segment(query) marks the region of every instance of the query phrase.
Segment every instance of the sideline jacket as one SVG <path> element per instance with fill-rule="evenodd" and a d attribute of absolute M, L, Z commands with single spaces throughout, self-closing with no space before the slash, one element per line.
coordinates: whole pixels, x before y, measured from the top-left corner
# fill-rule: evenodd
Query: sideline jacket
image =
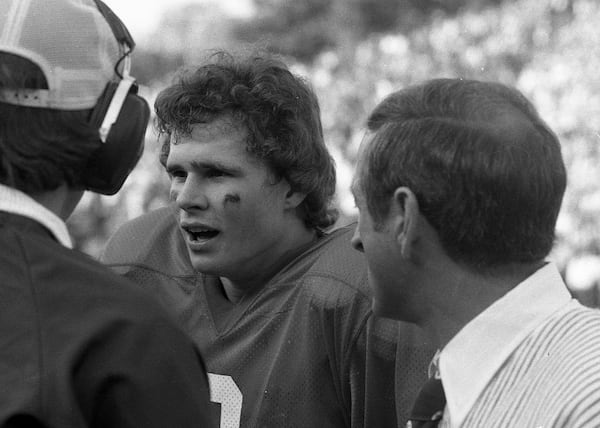
<path fill-rule="evenodd" d="M 209 427 L 207 378 L 202 369 L 202 363 L 193 344 L 152 298 L 87 256 L 61 245 L 47 228 L 32 218 L 0 211 L 0 427 L 195 427 Z"/>

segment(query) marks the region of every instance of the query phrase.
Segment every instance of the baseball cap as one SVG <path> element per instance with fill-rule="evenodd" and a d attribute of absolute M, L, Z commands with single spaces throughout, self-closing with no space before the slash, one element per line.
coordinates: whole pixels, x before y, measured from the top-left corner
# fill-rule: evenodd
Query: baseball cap
<path fill-rule="evenodd" d="M 133 48 L 134 44 L 126 28 L 105 4 L 98 0 L 0 0 L 0 51 L 23 57 L 37 65 L 42 71 L 48 83 L 48 89 L 11 89 L 5 88 L 0 91 L 0 101 L 10 104 L 64 110 L 75 110 L 93 108 L 109 81 L 119 81 L 121 76 L 129 72 L 129 53 Z"/>

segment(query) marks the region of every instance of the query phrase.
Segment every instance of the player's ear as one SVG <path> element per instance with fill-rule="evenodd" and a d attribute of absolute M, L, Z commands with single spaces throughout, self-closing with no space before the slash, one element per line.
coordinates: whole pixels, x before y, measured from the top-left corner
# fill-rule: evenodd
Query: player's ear
<path fill-rule="evenodd" d="M 279 184 L 283 186 L 284 198 L 285 198 L 284 203 L 284 209 L 294 209 L 298 207 L 302 203 L 306 197 L 306 193 L 300 192 L 293 189 L 291 185 L 283 178 Z"/>
<path fill-rule="evenodd" d="M 298 207 L 304 200 L 306 198 L 306 194 L 304 193 L 295 191 L 291 188 L 287 191 L 286 195 L 285 204 L 285 208 L 294 209 Z"/>
<path fill-rule="evenodd" d="M 415 240 L 417 233 L 419 214 L 419 207 L 417 199 L 414 193 L 408 187 L 399 187 L 394 192 L 391 203 L 390 215 L 394 215 L 393 222 L 393 231 L 395 239 L 400 248 L 401 255 L 406 259 L 411 259 Z"/>

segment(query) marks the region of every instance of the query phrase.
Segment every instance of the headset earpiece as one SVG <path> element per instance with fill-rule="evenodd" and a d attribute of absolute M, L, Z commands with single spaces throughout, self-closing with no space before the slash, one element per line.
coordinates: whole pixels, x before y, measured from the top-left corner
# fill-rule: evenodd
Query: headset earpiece
<path fill-rule="evenodd" d="M 90 124 L 98 130 L 102 145 L 92 156 L 84 173 L 83 183 L 86 189 L 99 193 L 110 195 L 114 194 L 120 189 L 128 175 L 137 163 L 143 151 L 145 133 L 150 115 L 149 107 L 146 101 L 137 94 L 137 86 L 134 79 L 129 75 L 130 61 L 129 54 L 133 49 L 135 44 L 128 30 L 119 18 L 100 0 L 94 0 L 95 4 L 109 25 L 118 43 L 127 48 L 124 57 L 124 71 L 119 82 L 109 82 L 93 110 L 90 117 Z"/>
<path fill-rule="evenodd" d="M 108 84 L 90 116 L 90 124 L 99 130 L 100 137 L 104 140 L 101 147 L 94 152 L 84 173 L 83 183 L 88 190 L 108 195 L 115 194 L 121 187 L 127 177 L 138 161 L 143 151 L 145 134 L 150 115 L 149 107 L 146 101 L 137 94 L 137 86 L 131 78 Z"/>
<path fill-rule="evenodd" d="M 84 172 L 83 183 L 87 190 L 108 195 L 113 195 L 118 192 L 127 177 L 140 158 L 144 149 L 144 138 L 150 117 L 150 109 L 146 100 L 137 95 L 137 86 L 134 79 L 128 74 L 131 64 L 129 55 L 135 46 L 133 38 L 123 23 L 102 0 L 94 0 L 96 6 L 110 27 L 118 43 L 125 48 L 125 55 L 120 59 L 124 61 L 123 73 L 118 73 L 121 81 L 108 83 L 90 115 L 90 125 L 97 129 L 103 145 L 93 153 Z"/>

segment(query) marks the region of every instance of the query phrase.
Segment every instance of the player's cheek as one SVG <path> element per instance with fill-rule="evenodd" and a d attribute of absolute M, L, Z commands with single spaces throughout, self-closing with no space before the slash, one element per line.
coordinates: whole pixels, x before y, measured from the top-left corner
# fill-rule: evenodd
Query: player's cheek
<path fill-rule="evenodd" d="M 244 195 L 235 195 L 229 194 L 228 200 L 223 199 L 222 215 L 226 218 L 228 227 L 235 230 L 239 246 L 253 245 L 260 241 L 266 230 L 268 233 L 269 229 L 268 219 L 264 212 L 266 201 L 254 201 Z M 231 196 L 239 196 L 239 200 L 235 198 L 232 201 Z"/>

